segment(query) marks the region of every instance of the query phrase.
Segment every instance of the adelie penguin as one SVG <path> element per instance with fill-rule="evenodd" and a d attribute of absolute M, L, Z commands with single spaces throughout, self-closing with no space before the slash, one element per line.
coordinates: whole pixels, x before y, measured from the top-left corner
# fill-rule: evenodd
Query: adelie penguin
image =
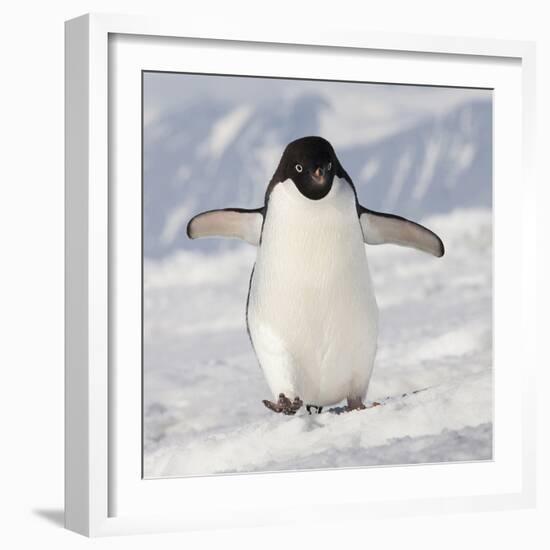
<path fill-rule="evenodd" d="M 257 257 L 251 276 L 246 309 L 246 320 L 253 347 L 274 399 L 263 401 L 266 406 L 276 413 L 293 414 L 304 404 L 317 409 L 347 400 L 347 410 L 362 409 L 373 368 L 377 346 L 378 314 L 364 243 L 373 245 L 390 243 L 415 248 L 438 257 L 444 256 L 444 247 L 440 238 L 427 228 L 401 217 L 372 211 L 359 204 L 352 180 L 339 161 L 331 144 L 321 137 L 305 137 L 289 143 L 267 188 L 263 207 L 253 210 L 234 208 L 204 212 L 193 217 L 188 224 L 187 233 L 190 238 L 223 237 L 240 239 L 257 246 Z"/>

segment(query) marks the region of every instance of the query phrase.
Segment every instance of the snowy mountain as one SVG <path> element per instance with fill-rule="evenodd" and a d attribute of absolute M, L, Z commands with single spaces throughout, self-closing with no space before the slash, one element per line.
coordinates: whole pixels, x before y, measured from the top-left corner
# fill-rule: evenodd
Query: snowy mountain
<path fill-rule="evenodd" d="M 285 145 L 292 140 L 305 135 L 322 135 L 334 144 L 339 158 L 354 181 L 362 203 L 375 210 L 389 211 L 416 219 L 432 214 L 444 213 L 460 207 L 490 207 L 492 194 L 492 104 L 490 100 L 477 99 L 459 104 L 441 114 L 406 118 L 400 128 L 375 140 L 349 139 L 340 146 L 327 129 L 326 119 L 335 120 L 334 106 L 321 94 L 304 94 L 282 100 L 267 98 L 254 104 L 226 104 L 205 98 L 172 109 L 146 124 L 144 135 L 144 254 L 149 258 L 162 258 L 180 249 L 208 251 L 234 247 L 233 242 L 210 240 L 192 243 L 185 237 L 185 225 L 192 215 L 204 210 L 232 206 L 255 208 L 263 204 L 263 195 Z"/>

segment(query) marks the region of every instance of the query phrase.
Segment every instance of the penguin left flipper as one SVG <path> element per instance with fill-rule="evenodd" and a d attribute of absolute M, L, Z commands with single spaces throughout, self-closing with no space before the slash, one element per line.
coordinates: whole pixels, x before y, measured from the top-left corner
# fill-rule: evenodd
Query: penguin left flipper
<path fill-rule="evenodd" d="M 192 239 L 208 237 L 222 237 L 239 239 L 254 245 L 259 245 L 263 222 L 263 208 L 251 210 L 232 208 L 214 210 L 201 213 L 193 217 L 189 222 L 187 226 L 187 236 Z"/>
<path fill-rule="evenodd" d="M 421 225 L 401 217 L 389 214 L 372 211 L 365 208 L 359 204 L 360 221 L 365 243 L 374 245 L 390 243 L 413 248 L 423 251 L 438 257 L 442 257 L 445 251 L 443 243 L 439 237 L 432 231 Z"/>

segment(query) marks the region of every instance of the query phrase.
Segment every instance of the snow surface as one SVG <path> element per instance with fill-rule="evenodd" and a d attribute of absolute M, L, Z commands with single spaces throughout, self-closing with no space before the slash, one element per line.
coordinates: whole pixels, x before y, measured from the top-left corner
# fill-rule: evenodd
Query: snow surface
<path fill-rule="evenodd" d="M 416 251 L 393 246 L 366 247 L 380 310 L 379 349 L 367 401 L 379 401 L 392 396 L 380 407 L 338 415 L 329 413 L 308 416 L 304 408 L 294 418 L 271 413 L 260 401 L 271 396 L 247 337 L 244 312 L 249 279 L 255 256 L 255 248 L 245 244 L 213 253 L 182 250 L 160 259 L 145 258 L 144 272 L 144 475 L 148 478 L 235 472 L 268 471 L 491 459 L 492 455 L 492 222 L 490 210 L 468 208 L 430 217 L 422 221 L 442 237 L 447 254 L 440 260 Z"/>

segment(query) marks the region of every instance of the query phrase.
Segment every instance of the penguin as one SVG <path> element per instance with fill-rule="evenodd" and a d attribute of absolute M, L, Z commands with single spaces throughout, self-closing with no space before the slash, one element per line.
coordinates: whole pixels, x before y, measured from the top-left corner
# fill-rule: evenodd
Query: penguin
<path fill-rule="evenodd" d="M 347 401 L 346 411 L 366 408 L 364 403 L 376 356 L 378 333 L 378 310 L 364 244 L 376 245 L 389 243 L 417 249 L 437 257 L 444 256 L 444 245 L 440 238 L 428 228 L 399 216 L 370 210 L 360 204 L 354 184 L 337 157 L 333 146 L 323 137 L 307 136 L 288 143 L 267 188 L 263 206 L 256 209 L 229 208 L 204 212 L 193 217 L 187 225 L 188 238 L 220 237 L 241 239 L 257 247 L 256 259 L 250 279 L 246 310 L 246 323 L 252 346 L 273 397 L 262 402 L 272 412 L 293 415 L 305 404 L 308 412 Z"/>

